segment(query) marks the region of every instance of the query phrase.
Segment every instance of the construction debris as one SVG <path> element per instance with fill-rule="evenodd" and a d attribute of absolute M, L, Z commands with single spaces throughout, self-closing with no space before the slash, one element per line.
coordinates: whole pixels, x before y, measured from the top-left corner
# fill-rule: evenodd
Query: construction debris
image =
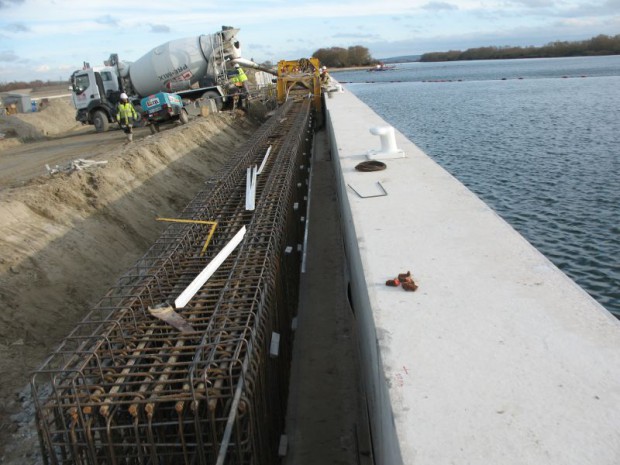
<path fill-rule="evenodd" d="M 148 307 L 149 313 L 155 317 L 167 323 L 181 332 L 187 334 L 196 333 L 196 332 L 189 322 L 186 321 L 182 316 L 175 312 L 172 306 L 165 304 L 154 307 Z"/>
<path fill-rule="evenodd" d="M 90 168 L 96 166 L 104 165 L 108 163 L 108 161 L 97 161 L 82 159 L 76 159 L 64 166 L 56 165 L 54 167 L 50 167 L 48 163 L 45 165 L 48 175 L 53 175 L 59 173 L 66 173 L 74 171 L 78 171 Z"/>

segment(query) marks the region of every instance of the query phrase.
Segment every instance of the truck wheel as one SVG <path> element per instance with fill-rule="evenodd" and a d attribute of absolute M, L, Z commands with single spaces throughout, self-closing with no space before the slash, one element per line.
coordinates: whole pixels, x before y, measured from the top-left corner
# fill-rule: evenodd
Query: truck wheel
<path fill-rule="evenodd" d="M 218 92 L 214 91 L 206 91 L 202 96 L 202 98 L 209 99 L 213 99 L 215 103 L 215 105 L 218 111 L 221 111 L 223 107 L 223 101 L 222 97 Z"/>
<path fill-rule="evenodd" d="M 94 112 L 92 119 L 95 128 L 97 133 L 105 132 L 109 130 L 109 122 L 107 117 L 103 111 L 98 110 Z"/>
<path fill-rule="evenodd" d="M 189 119 L 187 111 L 184 109 L 182 109 L 179 115 L 179 120 L 181 124 L 187 124 L 189 121 Z"/>

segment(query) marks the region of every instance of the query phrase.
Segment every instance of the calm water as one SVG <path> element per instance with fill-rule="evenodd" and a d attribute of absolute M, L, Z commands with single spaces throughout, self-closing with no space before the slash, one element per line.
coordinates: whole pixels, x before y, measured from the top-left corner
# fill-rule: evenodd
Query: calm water
<path fill-rule="evenodd" d="M 335 77 L 391 124 L 403 133 L 492 207 L 536 247 L 610 311 L 620 316 L 620 56 L 607 57 L 538 59 L 437 63 L 415 63 L 399 65 L 397 70 L 378 72 L 355 71 L 334 73 Z"/>

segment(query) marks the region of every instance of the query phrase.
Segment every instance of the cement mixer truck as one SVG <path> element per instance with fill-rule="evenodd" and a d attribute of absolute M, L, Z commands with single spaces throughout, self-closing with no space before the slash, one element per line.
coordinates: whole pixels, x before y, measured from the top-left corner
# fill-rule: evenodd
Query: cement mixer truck
<path fill-rule="evenodd" d="M 241 59 L 240 45 L 236 37 L 239 30 L 231 27 L 223 26 L 221 31 L 211 34 L 174 40 L 158 46 L 134 62 L 121 61 L 115 53 L 100 67 L 91 68 L 86 62 L 83 69 L 75 71 L 71 76 L 72 99 L 77 111 L 76 120 L 86 124 L 93 124 L 98 132 L 108 131 L 110 123 L 115 122 L 116 108 L 121 93 L 126 92 L 137 107 L 141 98 L 160 92 L 175 93 L 184 99 L 212 98 L 220 110 L 227 100 L 227 89 L 229 80 L 227 74 L 232 68 L 232 64 Z"/>

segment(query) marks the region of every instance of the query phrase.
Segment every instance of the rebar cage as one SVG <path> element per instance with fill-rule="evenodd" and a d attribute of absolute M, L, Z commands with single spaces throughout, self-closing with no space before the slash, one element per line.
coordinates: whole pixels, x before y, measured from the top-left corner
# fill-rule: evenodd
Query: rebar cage
<path fill-rule="evenodd" d="M 278 462 L 277 443 L 283 430 L 292 343 L 291 322 L 297 307 L 304 206 L 306 202 L 312 135 L 311 100 L 305 99 L 284 104 L 185 208 L 180 219 L 218 223 L 214 232 L 211 225 L 191 222 L 171 223 L 144 256 L 111 288 L 33 375 L 31 385 L 36 408 L 36 423 L 45 464 L 157 465 L 182 464 L 272 464 Z M 184 308 L 176 310 L 197 332 L 184 334 L 150 315 L 147 307 L 173 301 L 243 225 L 248 229 L 242 242 Z M 271 145 L 270 155 L 257 182 L 255 211 L 245 210 L 246 168 L 260 163 Z M 213 237 L 204 251 L 204 243 L 211 232 Z M 273 339 L 280 337 L 275 353 Z"/>

